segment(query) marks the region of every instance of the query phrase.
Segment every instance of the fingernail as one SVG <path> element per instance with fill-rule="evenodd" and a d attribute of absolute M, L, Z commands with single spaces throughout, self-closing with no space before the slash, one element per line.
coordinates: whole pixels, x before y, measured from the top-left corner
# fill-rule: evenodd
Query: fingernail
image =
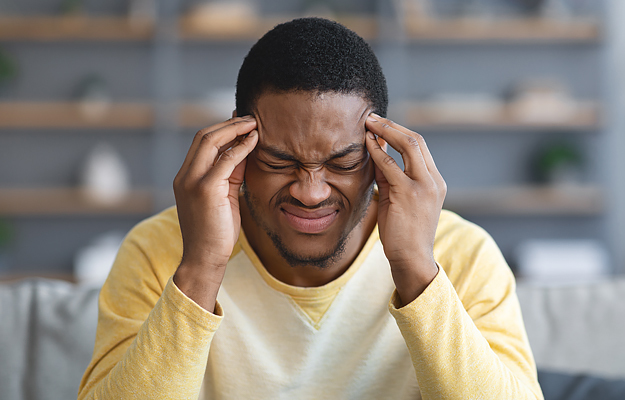
<path fill-rule="evenodd" d="M 373 140 L 375 140 L 375 136 L 374 135 L 371 131 L 367 131 L 367 137 Z"/>
<path fill-rule="evenodd" d="M 370 113 L 369 115 L 369 119 L 371 119 L 373 121 L 377 121 L 382 118 L 381 117 L 375 113 Z"/>
<path fill-rule="evenodd" d="M 251 115 L 246 115 L 242 117 L 242 118 L 246 120 L 251 120 L 255 118 Z"/>
<path fill-rule="evenodd" d="M 255 130 L 251 131 L 248 135 L 248 137 L 251 136 L 255 136 L 259 133 L 258 132 L 257 130 Z"/>

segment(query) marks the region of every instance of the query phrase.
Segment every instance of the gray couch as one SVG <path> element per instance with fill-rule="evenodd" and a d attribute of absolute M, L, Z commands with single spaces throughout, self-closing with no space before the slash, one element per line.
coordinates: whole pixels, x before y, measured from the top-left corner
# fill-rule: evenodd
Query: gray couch
<path fill-rule="evenodd" d="M 541 287 L 520 283 L 518 290 L 528 333 L 539 369 L 541 381 L 547 400 L 580 400 L 625 399 L 625 381 L 614 381 L 625 377 L 625 277 L 614 280 L 576 286 L 554 287 Z M 79 381 L 91 357 L 97 320 L 97 302 L 98 288 L 75 285 L 65 282 L 40 279 L 31 279 L 18 282 L 0 284 L 0 400 L 37 399 L 55 400 L 76 398 Z M 600 376 L 612 380 L 598 379 L 591 376 Z"/>
<path fill-rule="evenodd" d="M 99 288 L 86 286 L 75 285 L 62 281 L 38 279 L 31 279 L 0 286 L 0 400 L 27 400 L 33 399 L 57 400 L 76 399 L 80 379 L 91 358 L 97 322 L 97 301 Z"/>

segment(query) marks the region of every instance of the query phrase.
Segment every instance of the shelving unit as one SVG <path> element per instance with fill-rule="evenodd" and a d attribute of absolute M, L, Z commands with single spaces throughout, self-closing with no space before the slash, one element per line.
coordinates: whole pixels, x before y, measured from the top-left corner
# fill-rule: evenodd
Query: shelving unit
<path fill-rule="evenodd" d="M 65 50 L 78 42 L 93 42 L 95 52 L 98 45 L 124 43 L 149 45 L 148 64 L 142 66 L 143 70 L 156 69 L 156 53 L 175 58 L 176 67 L 184 55 L 207 46 L 211 51 L 224 52 L 231 58 L 233 47 L 247 47 L 276 24 L 292 19 L 297 15 L 264 15 L 238 22 L 225 19 L 213 24 L 206 24 L 196 15 L 181 14 L 172 17 L 177 24 L 173 30 L 150 21 L 134 21 L 124 16 L 4 16 L 0 17 L 0 43 L 18 47 L 25 42 L 64 43 Z M 340 15 L 336 18 L 369 41 L 376 51 L 395 46 L 404 57 L 425 48 L 443 52 L 473 46 L 485 52 L 553 46 L 564 46 L 570 53 L 600 46 L 608 32 L 598 19 L 572 19 L 561 21 L 533 18 L 522 18 L 481 20 L 472 18 L 432 19 L 405 17 L 403 21 L 393 21 L 389 24 L 403 32 L 403 38 L 385 36 L 382 31 L 386 16 L 377 15 L 373 9 L 371 14 Z M 91 118 L 81 109 L 83 103 L 68 101 L 0 101 L 0 135 L 8 131 L 22 135 L 26 141 L 31 133 L 50 128 L 51 136 L 66 130 L 81 136 L 92 131 L 101 136 L 132 130 L 149 131 L 150 135 L 135 140 L 146 140 L 151 157 L 162 157 L 170 145 L 179 141 L 185 150 L 189 145 L 179 132 L 202 128 L 220 121 L 220 115 L 183 93 L 186 77 L 176 70 L 177 79 L 171 111 L 170 126 L 163 127 L 162 95 L 166 84 L 154 79 L 150 93 L 128 98 L 142 100 L 110 103 L 106 112 Z M 444 207 L 470 217 L 602 218 L 609 206 L 605 188 L 595 183 L 566 188 L 535 186 L 529 183 L 514 181 L 498 186 L 484 187 L 467 182 L 465 189 L 450 188 Z M 389 111 L 400 112 L 392 118 L 412 129 L 447 138 L 486 132 L 490 138 L 532 132 L 532 137 L 547 136 L 553 133 L 592 133 L 597 138 L 606 127 L 602 97 L 580 103 L 572 117 L 565 120 L 530 122 L 517 119 L 506 104 L 488 118 L 447 118 L 436 112 L 436 103 L 409 101 L 392 105 Z M 164 188 L 155 181 L 131 192 L 125 201 L 109 207 L 87 202 L 80 189 L 61 186 L 20 188 L 6 187 L 0 181 L 0 218 L 70 217 L 74 220 L 91 217 L 125 217 L 138 219 L 155 211 L 156 193 Z M 406 77 L 394 71 L 386 75 L 390 86 L 405 85 Z M 421 73 L 408 65 L 402 73 Z M 170 157 L 178 157 L 179 149 L 172 149 Z M 156 170 L 155 164 L 161 160 L 151 160 L 151 170 Z"/>

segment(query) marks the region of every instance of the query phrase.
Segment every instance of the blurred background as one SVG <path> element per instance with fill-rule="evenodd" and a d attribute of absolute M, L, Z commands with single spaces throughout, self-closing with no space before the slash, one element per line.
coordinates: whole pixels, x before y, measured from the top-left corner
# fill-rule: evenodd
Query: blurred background
<path fill-rule="evenodd" d="M 172 182 L 196 130 L 229 117 L 234 106 L 234 87 L 239 66 L 254 41 L 275 24 L 299 16 L 317 15 L 335 19 L 356 31 L 372 45 L 387 76 L 390 98 L 389 117 L 423 135 L 449 187 L 445 207 L 484 227 L 494 238 L 519 278 L 550 284 L 599 279 L 625 272 L 625 114 L 625 6 L 621 0 L 299 0 L 233 0 L 227 1 L 153 0 L 2 0 L 0 7 L 0 280 L 30 276 L 58 277 L 74 281 L 97 281 L 105 277 L 122 237 L 135 223 L 173 204 Z"/>

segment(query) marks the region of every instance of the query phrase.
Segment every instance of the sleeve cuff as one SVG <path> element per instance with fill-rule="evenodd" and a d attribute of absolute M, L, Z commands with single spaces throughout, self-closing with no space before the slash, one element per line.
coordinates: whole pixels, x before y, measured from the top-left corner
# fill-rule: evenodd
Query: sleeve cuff
<path fill-rule="evenodd" d="M 200 306 L 181 291 L 174 282 L 172 276 L 167 283 L 163 294 L 163 298 L 166 302 L 171 304 L 178 311 L 190 318 L 190 320 L 196 323 L 197 325 L 205 327 L 208 331 L 215 332 L 219 326 L 223 318 L 223 311 L 219 302 L 216 302 L 215 307 L 215 312 L 211 313 Z"/>
<path fill-rule="evenodd" d="M 405 312 L 409 312 L 425 306 L 437 301 L 441 292 L 444 288 L 445 284 L 448 279 L 442 267 L 437 263 L 439 270 L 437 274 L 433 280 L 419 296 L 411 302 L 401 307 L 401 300 L 396 289 L 393 292 L 390 299 L 388 307 L 390 312 L 396 317 Z"/>

